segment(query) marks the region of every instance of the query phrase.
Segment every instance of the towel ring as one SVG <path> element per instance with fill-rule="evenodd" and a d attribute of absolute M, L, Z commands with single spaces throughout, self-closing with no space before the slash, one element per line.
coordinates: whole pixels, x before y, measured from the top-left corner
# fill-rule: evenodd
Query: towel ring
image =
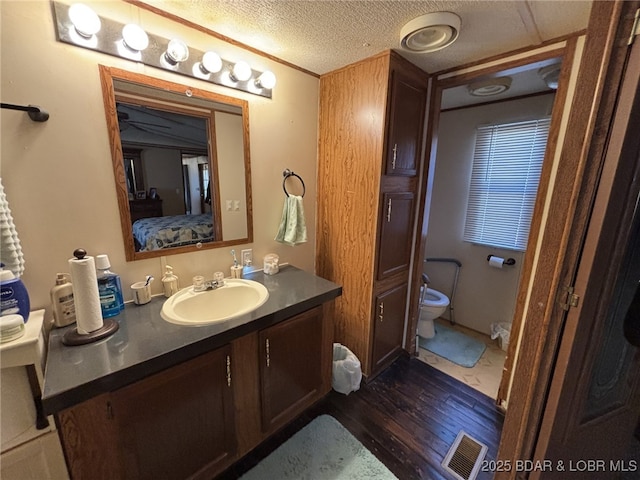
<path fill-rule="evenodd" d="M 289 197 L 289 193 L 287 192 L 285 183 L 286 183 L 287 178 L 293 176 L 299 179 L 302 185 L 303 190 L 302 195 L 302 197 L 304 197 L 306 190 L 306 188 L 304 182 L 301 177 L 289 169 L 287 169 L 283 171 L 283 190 L 287 197 Z"/>

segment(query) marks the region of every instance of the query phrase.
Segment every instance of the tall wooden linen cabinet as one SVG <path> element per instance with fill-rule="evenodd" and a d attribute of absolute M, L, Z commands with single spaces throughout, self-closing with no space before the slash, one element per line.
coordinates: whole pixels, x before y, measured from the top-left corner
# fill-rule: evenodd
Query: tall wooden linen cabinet
<path fill-rule="evenodd" d="M 422 169 L 428 75 L 391 50 L 321 76 L 320 81 L 320 116 L 319 139 L 317 257 L 316 268 L 318 275 L 343 285 L 343 294 L 334 304 L 335 341 L 344 344 L 359 357 L 365 376 L 374 376 L 392 361 L 402 350 L 416 216 L 419 187 L 419 175 Z"/>

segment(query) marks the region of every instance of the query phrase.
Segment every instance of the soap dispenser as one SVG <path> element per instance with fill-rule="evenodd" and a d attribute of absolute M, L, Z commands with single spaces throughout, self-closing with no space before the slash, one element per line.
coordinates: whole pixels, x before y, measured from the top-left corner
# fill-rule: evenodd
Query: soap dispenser
<path fill-rule="evenodd" d="M 178 278 L 173 272 L 173 268 L 167 264 L 165 267 L 165 272 L 162 278 L 162 282 L 163 286 L 164 296 L 168 298 L 174 294 L 177 293 L 179 288 L 178 283 Z"/>
<path fill-rule="evenodd" d="M 54 319 L 54 325 L 57 327 L 63 327 L 76 322 L 76 316 L 73 289 L 69 274 L 63 273 L 58 273 L 55 286 L 51 289 L 50 294 Z"/>

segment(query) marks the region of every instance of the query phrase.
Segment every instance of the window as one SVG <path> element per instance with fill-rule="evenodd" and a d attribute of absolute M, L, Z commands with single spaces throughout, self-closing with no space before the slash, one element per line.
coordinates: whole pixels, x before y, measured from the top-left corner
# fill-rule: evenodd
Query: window
<path fill-rule="evenodd" d="M 522 251 L 526 249 L 529 232 L 547 140 L 550 122 L 550 117 L 538 120 L 478 127 L 464 234 L 464 241 L 497 247 Z"/>

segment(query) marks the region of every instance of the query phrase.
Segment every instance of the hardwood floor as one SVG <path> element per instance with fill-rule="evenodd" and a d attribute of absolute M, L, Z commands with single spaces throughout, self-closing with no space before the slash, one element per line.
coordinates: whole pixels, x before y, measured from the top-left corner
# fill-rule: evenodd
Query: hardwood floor
<path fill-rule="evenodd" d="M 359 391 L 346 396 L 333 391 L 325 398 L 221 475 L 221 479 L 237 479 L 318 415 L 325 414 L 332 415 L 397 476 L 401 480 L 425 479 L 436 480 L 452 478 L 440 465 L 459 431 L 463 430 L 472 437 L 488 446 L 487 460 L 495 459 L 498 447 L 504 417 L 494 404 L 493 400 L 468 386 L 448 376 L 417 359 L 403 356 L 370 383 L 362 385 Z M 493 475 L 488 472 L 481 472 L 477 479 L 490 479 Z"/>

